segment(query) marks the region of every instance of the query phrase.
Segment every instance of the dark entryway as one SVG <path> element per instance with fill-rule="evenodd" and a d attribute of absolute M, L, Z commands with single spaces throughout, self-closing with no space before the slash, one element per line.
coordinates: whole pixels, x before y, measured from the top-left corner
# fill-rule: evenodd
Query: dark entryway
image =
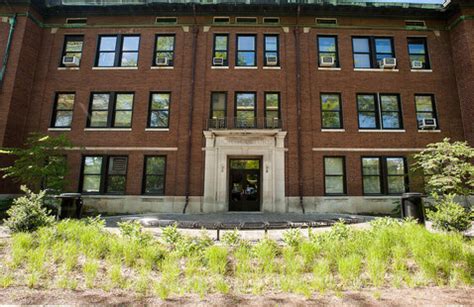
<path fill-rule="evenodd" d="M 230 183 L 229 192 L 229 211 L 260 211 L 260 184 L 261 186 L 260 178 L 260 159 L 256 158 L 252 159 L 247 159 L 240 158 L 236 159 L 230 159 L 229 164 Z"/>

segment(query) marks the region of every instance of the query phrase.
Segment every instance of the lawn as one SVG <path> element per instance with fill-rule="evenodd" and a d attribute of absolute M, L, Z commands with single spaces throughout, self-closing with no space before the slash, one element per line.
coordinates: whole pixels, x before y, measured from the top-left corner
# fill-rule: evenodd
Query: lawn
<path fill-rule="evenodd" d="M 160 238 L 156 238 L 142 229 L 138 224 L 129 223 L 121 225 L 121 234 L 113 234 L 106 230 L 100 220 L 66 220 L 30 233 L 17 233 L 0 242 L 0 300 L 3 293 L 24 289 L 25 293 L 49 293 L 56 290 L 79 292 L 122 293 L 136 297 L 153 297 L 157 299 L 177 299 L 189 296 L 204 299 L 214 294 L 222 297 L 251 296 L 295 296 L 304 300 L 327 294 L 337 295 L 358 291 L 369 291 L 374 298 L 393 292 L 422 287 L 426 289 L 459 289 L 471 294 L 474 268 L 474 245 L 459 234 L 451 233 L 433 233 L 412 222 L 401 223 L 395 220 L 385 218 L 374 221 L 370 230 L 355 229 L 338 222 L 329 232 L 309 233 L 308 239 L 297 229 L 288 230 L 280 243 L 265 238 L 257 242 L 249 242 L 241 239 L 237 231 L 223 235 L 222 242 L 214 242 L 203 231 L 200 237 L 186 237 L 173 227 L 165 228 Z"/>

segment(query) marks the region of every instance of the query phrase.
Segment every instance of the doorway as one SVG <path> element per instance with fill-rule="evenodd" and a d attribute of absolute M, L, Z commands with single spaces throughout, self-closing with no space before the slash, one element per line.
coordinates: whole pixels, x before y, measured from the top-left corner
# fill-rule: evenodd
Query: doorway
<path fill-rule="evenodd" d="M 261 173 L 260 169 L 261 159 L 257 158 L 247 159 L 249 158 L 233 158 L 229 160 L 229 181 L 230 185 L 229 190 L 229 211 L 260 211 L 260 198 L 261 193 L 260 189 L 261 185 Z"/>

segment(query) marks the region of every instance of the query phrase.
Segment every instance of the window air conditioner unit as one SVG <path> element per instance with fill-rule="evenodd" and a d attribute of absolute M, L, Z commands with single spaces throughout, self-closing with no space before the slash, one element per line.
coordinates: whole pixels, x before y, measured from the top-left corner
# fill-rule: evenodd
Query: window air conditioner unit
<path fill-rule="evenodd" d="M 423 130 L 426 129 L 435 129 L 437 126 L 436 119 L 432 118 L 425 118 L 421 120 L 420 121 L 420 126 L 419 128 Z"/>
<path fill-rule="evenodd" d="M 220 57 L 214 57 L 213 60 L 213 66 L 223 66 L 224 64 L 224 58 Z"/>
<path fill-rule="evenodd" d="M 381 68 L 383 69 L 388 68 L 395 68 L 396 66 L 396 58 L 383 58 L 383 60 L 379 62 L 380 69 Z"/>
<path fill-rule="evenodd" d="M 269 66 L 276 66 L 278 64 L 278 60 L 277 56 L 266 56 L 266 64 Z"/>
<path fill-rule="evenodd" d="M 424 62 L 415 60 L 411 62 L 413 70 L 414 69 L 419 69 L 423 68 L 423 63 Z"/>
<path fill-rule="evenodd" d="M 325 67 L 329 67 L 334 66 L 335 62 L 335 58 L 332 56 L 321 56 L 320 61 L 320 66 Z"/>
<path fill-rule="evenodd" d="M 156 60 L 156 65 L 159 66 L 168 66 L 169 64 L 169 59 L 166 57 L 157 57 Z"/>
<path fill-rule="evenodd" d="M 64 56 L 62 60 L 63 65 L 66 66 L 71 67 L 75 67 L 79 66 L 80 62 L 80 59 L 78 57 L 74 56 Z"/>

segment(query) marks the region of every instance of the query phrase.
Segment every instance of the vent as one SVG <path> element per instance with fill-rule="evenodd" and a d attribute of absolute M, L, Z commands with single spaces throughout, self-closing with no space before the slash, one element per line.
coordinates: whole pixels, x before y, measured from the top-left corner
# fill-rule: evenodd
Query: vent
<path fill-rule="evenodd" d="M 266 24 L 279 24 L 280 22 L 280 18 L 278 17 L 264 17 L 263 19 L 263 23 Z"/>
<path fill-rule="evenodd" d="M 124 175 L 126 174 L 127 166 L 127 157 L 111 157 L 110 159 L 109 170 L 109 174 L 112 175 Z"/>
<path fill-rule="evenodd" d="M 236 23 L 241 24 L 256 24 L 257 22 L 257 18 L 255 17 L 236 17 L 235 19 Z"/>
<path fill-rule="evenodd" d="M 337 19 L 335 18 L 316 18 L 316 24 L 319 25 L 337 25 Z"/>
<path fill-rule="evenodd" d="M 66 24 L 75 25 L 86 25 L 87 23 L 87 18 L 66 18 Z"/>
<path fill-rule="evenodd" d="M 230 22 L 230 17 L 214 17 L 213 19 L 213 23 L 218 24 L 229 24 Z"/>
<path fill-rule="evenodd" d="M 156 17 L 155 23 L 158 24 L 177 24 L 177 17 Z"/>
<path fill-rule="evenodd" d="M 425 21 L 419 20 L 405 20 L 405 26 L 410 27 L 422 28 L 426 28 L 426 24 Z"/>

